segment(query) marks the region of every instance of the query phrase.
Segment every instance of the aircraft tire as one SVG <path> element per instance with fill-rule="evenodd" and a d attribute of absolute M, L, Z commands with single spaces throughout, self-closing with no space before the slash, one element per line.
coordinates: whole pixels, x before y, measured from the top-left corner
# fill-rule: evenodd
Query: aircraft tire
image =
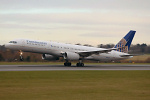
<path fill-rule="evenodd" d="M 84 63 L 77 63 L 76 66 L 79 67 L 84 67 Z"/>
<path fill-rule="evenodd" d="M 84 67 L 84 63 L 81 63 L 81 66 Z"/>
<path fill-rule="evenodd" d="M 71 66 L 71 63 L 64 63 L 64 66 Z"/>

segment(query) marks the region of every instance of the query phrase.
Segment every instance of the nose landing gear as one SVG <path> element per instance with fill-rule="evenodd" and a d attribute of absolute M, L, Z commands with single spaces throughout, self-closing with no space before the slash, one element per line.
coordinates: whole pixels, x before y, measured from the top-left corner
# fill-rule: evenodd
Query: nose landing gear
<path fill-rule="evenodd" d="M 21 61 L 25 60 L 23 58 L 23 52 L 22 51 L 18 52 L 20 53 L 20 61 Z"/>

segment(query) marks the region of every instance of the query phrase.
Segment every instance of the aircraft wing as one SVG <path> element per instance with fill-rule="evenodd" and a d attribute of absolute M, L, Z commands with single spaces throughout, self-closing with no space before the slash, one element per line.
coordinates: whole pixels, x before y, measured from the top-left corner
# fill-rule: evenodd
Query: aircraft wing
<path fill-rule="evenodd" d="M 129 54 L 127 55 L 120 55 L 121 57 L 125 57 L 136 56 L 145 55 L 143 54 Z"/>
<path fill-rule="evenodd" d="M 107 53 L 113 50 L 117 50 L 119 48 L 110 48 L 112 49 L 107 49 L 95 51 L 80 51 L 75 53 L 77 53 L 81 56 L 83 57 L 87 57 L 93 54 L 106 53 Z"/>

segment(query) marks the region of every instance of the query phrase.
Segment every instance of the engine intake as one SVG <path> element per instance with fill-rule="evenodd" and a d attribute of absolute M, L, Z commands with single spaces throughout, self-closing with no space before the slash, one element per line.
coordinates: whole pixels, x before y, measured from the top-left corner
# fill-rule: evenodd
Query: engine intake
<path fill-rule="evenodd" d="M 68 60 L 79 60 L 80 57 L 79 54 L 71 52 L 66 52 L 66 56 Z"/>

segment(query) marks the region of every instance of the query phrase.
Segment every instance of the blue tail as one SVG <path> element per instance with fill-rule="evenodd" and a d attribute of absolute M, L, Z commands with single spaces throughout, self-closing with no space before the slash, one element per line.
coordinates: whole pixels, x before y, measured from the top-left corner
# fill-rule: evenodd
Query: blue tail
<path fill-rule="evenodd" d="M 125 52 L 123 53 L 128 53 L 129 49 L 130 49 L 130 45 L 131 45 L 133 39 L 136 32 L 137 31 L 130 30 L 132 31 L 128 31 L 130 32 L 122 39 L 121 39 L 119 43 L 114 46 L 114 48 L 119 48 L 115 51 Z"/>

